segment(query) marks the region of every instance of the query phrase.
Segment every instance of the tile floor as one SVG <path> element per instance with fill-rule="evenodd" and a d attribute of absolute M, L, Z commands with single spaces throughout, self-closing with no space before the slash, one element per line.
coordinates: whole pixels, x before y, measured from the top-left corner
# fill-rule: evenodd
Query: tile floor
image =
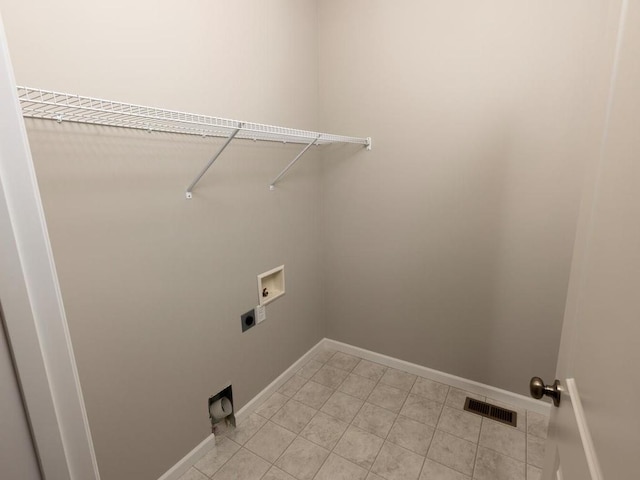
<path fill-rule="evenodd" d="M 466 395 L 482 400 L 486 399 L 437 382 L 336 351 L 327 351 L 317 354 L 237 428 L 217 437 L 217 447 L 202 458 L 180 480 L 525 480 L 540 479 L 548 421 L 546 416 L 500 404 L 518 411 L 518 427 L 512 427 L 463 411 Z"/>

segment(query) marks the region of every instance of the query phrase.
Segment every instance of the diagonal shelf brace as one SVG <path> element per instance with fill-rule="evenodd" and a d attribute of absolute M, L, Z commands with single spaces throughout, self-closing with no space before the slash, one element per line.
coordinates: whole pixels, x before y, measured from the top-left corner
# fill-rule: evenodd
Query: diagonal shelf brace
<path fill-rule="evenodd" d="M 228 136 L 225 142 L 211 159 L 205 166 L 189 186 L 186 191 L 186 198 L 191 200 L 192 196 L 192 191 L 195 186 L 213 164 L 231 142 L 243 127 L 241 122 L 236 129 Z"/>
<path fill-rule="evenodd" d="M 322 134 L 318 134 L 316 138 L 312 140 L 309 144 L 307 144 L 303 150 L 290 162 L 270 184 L 269 189 L 273 192 L 275 185 L 288 171 L 304 154 L 305 152 L 321 138 Z"/>

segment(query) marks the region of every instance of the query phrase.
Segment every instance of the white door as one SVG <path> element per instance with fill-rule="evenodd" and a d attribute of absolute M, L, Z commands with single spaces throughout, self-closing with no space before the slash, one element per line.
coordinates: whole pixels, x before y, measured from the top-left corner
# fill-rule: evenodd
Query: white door
<path fill-rule="evenodd" d="M 12 349 L 13 361 L 20 375 L 20 384 L 43 477 L 53 480 L 99 480 L 99 474 L 67 325 L 41 201 L 21 110 L 17 96 L 16 85 L 1 17 L 0 19 L 0 295 L 2 302 L 5 332 Z M 0 479 L 27 479 L 27 476 L 12 477 L 5 474 L 4 461 L 0 466 Z"/>
<path fill-rule="evenodd" d="M 623 1 L 607 116 L 600 157 L 592 172 L 590 186 L 585 192 L 574 254 L 557 374 L 563 389 L 560 407 L 553 410 L 543 479 L 583 480 L 595 479 L 622 480 L 640 478 L 640 410 L 636 409 L 640 395 L 640 15 L 640 1 Z M 554 379 L 544 379 L 550 384 Z"/>
<path fill-rule="evenodd" d="M 9 349 L 4 332 L 3 320 L 0 305 L 0 442 L 0 477 L 9 480 L 41 480 L 40 472 L 27 421 Z"/>

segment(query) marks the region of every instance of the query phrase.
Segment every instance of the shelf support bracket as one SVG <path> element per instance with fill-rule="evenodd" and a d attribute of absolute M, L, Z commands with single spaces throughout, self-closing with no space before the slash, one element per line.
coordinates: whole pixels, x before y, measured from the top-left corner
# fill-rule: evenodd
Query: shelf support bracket
<path fill-rule="evenodd" d="M 309 148 L 317 142 L 321 137 L 320 133 L 318 136 L 305 146 L 305 147 L 286 167 L 282 170 L 278 176 L 274 178 L 270 184 L 269 188 L 272 192 L 275 188 L 275 185 L 293 166 L 306 152 Z"/>
<path fill-rule="evenodd" d="M 236 129 L 228 136 L 225 142 L 219 149 L 216 153 L 204 167 L 201 171 L 189 186 L 186 191 L 186 198 L 191 200 L 192 196 L 192 191 L 195 186 L 213 164 L 231 142 L 242 128 L 244 124 L 240 123 Z"/>

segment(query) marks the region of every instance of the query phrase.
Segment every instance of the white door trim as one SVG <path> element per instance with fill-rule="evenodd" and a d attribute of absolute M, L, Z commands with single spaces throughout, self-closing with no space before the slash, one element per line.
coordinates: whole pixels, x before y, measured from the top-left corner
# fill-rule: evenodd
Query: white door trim
<path fill-rule="evenodd" d="M 577 385 L 574 378 L 568 378 L 566 381 L 567 392 L 570 397 L 583 448 L 592 480 L 603 480 L 604 478 L 596 453 L 595 447 L 593 441 L 587 422 L 586 416 L 582 405 Z"/>
<path fill-rule="evenodd" d="M 0 111 L 0 292 L 9 342 L 11 346 L 41 468 L 45 478 L 58 480 L 100 480 L 60 290 L 35 172 L 19 102 L 3 24 L 0 17 L 0 103 L 3 107 Z"/>

